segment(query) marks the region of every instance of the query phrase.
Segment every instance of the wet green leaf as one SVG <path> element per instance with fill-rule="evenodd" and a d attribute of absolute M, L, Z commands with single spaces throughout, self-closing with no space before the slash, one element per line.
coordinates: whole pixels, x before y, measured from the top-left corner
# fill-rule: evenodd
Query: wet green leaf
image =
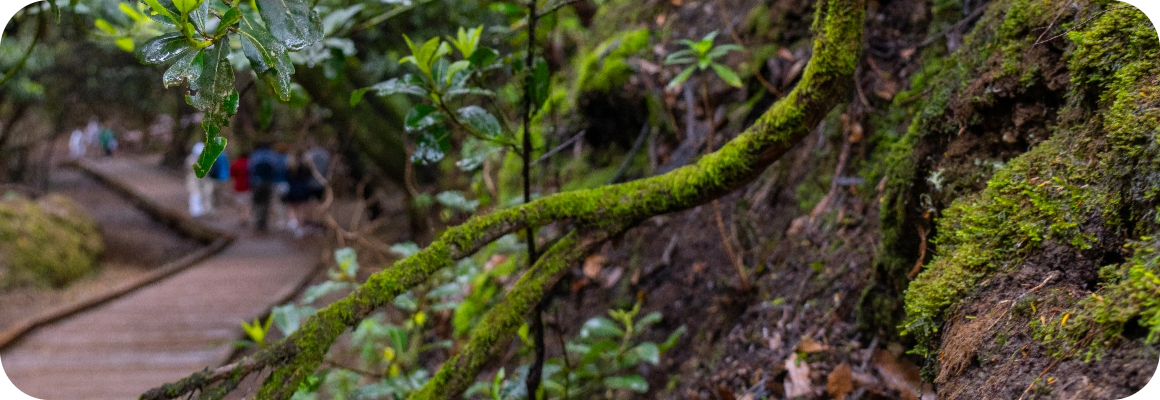
<path fill-rule="evenodd" d="M 614 337 L 624 335 L 624 331 L 612 321 L 603 317 L 594 317 L 585 322 L 580 331 L 579 336 L 580 339 L 592 339 L 602 337 Z"/>
<path fill-rule="evenodd" d="M 422 130 L 435 124 L 437 120 L 433 114 L 438 110 L 430 105 L 419 103 L 408 111 L 404 119 L 404 127 L 407 132 L 413 132 Z"/>
<path fill-rule="evenodd" d="M 242 17 L 242 14 L 237 7 L 228 9 L 226 12 L 221 18 L 217 27 L 216 27 L 213 37 L 219 37 L 227 32 L 228 28 L 239 22 Z"/>
<path fill-rule="evenodd" d="M 200 74 L 202 51 L 197 51 L 187 54 L 179 59 L 163 74 L 163 83 L 165 87 L 180 85 L 184 81 L 194 82 Z"/>
<path fill-rule="evenodd" d="M 466 59 L 478 68 L 481 68 L 489 66 L 495 62 L 498 58 L 498 53 L 493 49 L 486 47 L 479 47 Z"/>
<path fill-rule="evenodd" d="M 206 146 L 194 170 L 199 178 L 204 177 L 213 163 L 226 146 L 226 139 L 218 137 L 221 127 L 227 125 L 230 118 L 237 110 L 239 96 L 234 86 L 234 71 L 227 57 L 230 52 L 228 37 L 223 37 L 219 42 L 202 51 L 200 73 L 195 79 L 191 80 L 190 90 L 196 93 L 186 98 L 189 103 L 203 112 L 202 125 L 206 132 Z"/>
<path fill-rule="evenodd" d="M 166 63 L 183 56 L 194 50 L 189 41 L 180 33 L 175 32 L 153 38 L 142 45 L 137 52 L 137 56 L 141 62 L 150 65 L 157 65 Z"/>
<path fill-rule="evenodd" d="M 491 114 L 479 106 L 471 105 L 459 109 L 458 112 L 460 118 L 475 131 L 484 136 L 482 139 L 494 139 L 501 134 L 501 127 L 497 119 Z"/>
<path fill-rule="evenodd" d="M 436 128 L 423 133 L 416 141 L 417 146 L 412 156 L 412 161 L 417 164 L 423 165 L 440 161 L 444 157 L 450 146 L 445 129 L 438 125 Z"/>
<path fill-rule="evenodd" d="M 646 361 L 654 365 L 659 364 L 660 351 L 657 345 L 652 342 L 645 342 L 638 345 L 629 351 L 639 359 Z"/>
<path fill-rule="evenodd" d="M 260 14 L 273 36 L 290 50 L 300 50 L 323 38 L 323 28 L 320 17 L 311 7 L 311 3 L 307 0 L 256 0 Z"/>
<path fill-rule="evenodd" d="M 451 190 L 453 191 L 445 191 L 436 195 L 436 200 L 441 204 L 446 207 L 460 211 L 467 212 L 473 212 L 479 207 L 479 200 L 470 200 L 465 197 L 462 192 Z"/>
<path fill-rule="evenodd" d="M 250 19 L 239 14 L 240 20 L 238 25 L 241 38 L 243 51 L 255 72 L 268 78 L 269 82 L 281 100 L 289 102 L 291 93 L 291 76 L 295 70 L 286 48 L 265 27 Z"/>

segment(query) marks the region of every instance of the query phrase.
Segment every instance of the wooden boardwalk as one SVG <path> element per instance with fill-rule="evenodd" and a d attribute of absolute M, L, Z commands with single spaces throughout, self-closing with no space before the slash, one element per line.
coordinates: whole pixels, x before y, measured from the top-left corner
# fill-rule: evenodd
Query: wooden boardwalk
<path fill-rule="evenodd" d="M 13 383 L 24 392 L 36 398 L 51 400 L 118 400 L 135 399 L 146 390 L 205 368 L 223 365 L 233 353 L 233 342 L 242 337 L 240 323 L 265 313 L 270 307 L 288 299 L 311 274 L 320 260 L 317 246 L 280 235 L 257 236 L 239 228 L 236 216 L 211 218 L 202 222 L 235 235 L 237 239 L 219 254 L 170 277 L 88 310 L 31 331 L 0 352 L 0 364 Z M 87 166 L 128 186 L 151 202 L 176 212 L 184 212 L 187 203 L 183 179 L 162 172 L 150 165 L 131 159 L 117 158 L 90 161 Z"/>

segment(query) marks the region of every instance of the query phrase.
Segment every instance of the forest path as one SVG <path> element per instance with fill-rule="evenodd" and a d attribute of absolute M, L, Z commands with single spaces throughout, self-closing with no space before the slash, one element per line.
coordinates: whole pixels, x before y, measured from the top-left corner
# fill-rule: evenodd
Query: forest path
<path fill-rule="evenodd" d="M 272 306 L 287 300 L 311 276 L 319 262 L 319 246 L 310 239 L 296 240 L 280 235 L 257 235 L 241 227 L 238 211 L 225 208 L 213 217 L 198 219 L 202 223 L 235 236 L 236 240 L 218 254 L 174 275 L 103 304 L 31 331 L 0 353 L 4 371 L 17 387 L 31 396 L 52 400 L 117 400 L 134 399 L 148 389 L 180 378 L 207 367 L 212 368 L 226 363 L 234 351 L 234 341 L 242 337 L 240 323 L 265 313 Z M 187 197 L 183 178 L 159 170 L 154 164 L 131 158 L 88 159 L 85 165 L 90 169 L 133 190 L 147 201 L 166 210 L 186 215 Z M 151 244 L 142 241 L 143 252 Z"/>

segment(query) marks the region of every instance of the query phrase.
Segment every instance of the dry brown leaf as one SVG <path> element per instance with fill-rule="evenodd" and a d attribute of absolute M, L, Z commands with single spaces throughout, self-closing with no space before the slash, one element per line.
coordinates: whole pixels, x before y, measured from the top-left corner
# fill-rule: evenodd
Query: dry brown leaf
<path fill-rule="evenodd" d="M 597 277 L 603 268 L 608 258 L 600 254 L 593 254 L 586 258 L 582 269 L 585 276 L 591 279 Z"/>
<path fill-rule="evenodd" d="M 697 262 L 692 265 L 694 266 L 693 267 L 694 273 L 698 273 L 698 274 L 702 272 L 706 269 L 707 265 L 706 263 L 702 262 Z"/>
<path fill-rule="evenodd" d="M 789 61 L 793 61 L 795 58 L 793 54 L 788 48 L 782 47 L 777 50 L 777 55 L 781 58 Z"/>
<path fill-rule="evenodd" d="M 833 399 L 843 399 L 853 390 L 852 373 L 852 369 L 848 363 L 841 363 L 830 373 L 827 379 L 827 392 Z"/>
<path fill-rule="evenodd" d="M 784 383 L 786 398 L 792 398 L 800 396 L 807 396 L 812 394 L 811 382 L 809 376 L 810 370 L 809 366 L 806 362 L 798 360 L 797 353 L 792 353 L 785 363 L 785 367 L 788 373 Z"/>
<path fill-rule="evenodd" d="M 916 48 L 906 48 L 899 51 L 899 55 L 904 59 L 909 59 L 915 54 L 916 50 Z"/>
<path fill-rule="evenodd" d="M 918 400 L 918 395 L 921 385 L 920 368 L 907 360 L 898 358 L 889 351 L 884 349 L 879 349 L 874 354 L 872 361 L 874 367 L 883 380 L 886 387 L 898 391 L 905 400 Z"/>
<path fill-rule="evenodd" d="M 807 337 L 801 340 L 797 346 L 797 350 L 807 353 L 814 353 L 828 350 L 831 348 L 818 342 L 811 338 Z"/>

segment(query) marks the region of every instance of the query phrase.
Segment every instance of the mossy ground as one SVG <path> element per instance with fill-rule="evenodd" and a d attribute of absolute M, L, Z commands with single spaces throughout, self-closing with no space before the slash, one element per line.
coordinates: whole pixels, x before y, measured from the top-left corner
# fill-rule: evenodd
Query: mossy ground
<path fill-rule="evenodd" d="M 46 195 L 34 201 L 11 192 L 0 196 L 0 288 L 28 285 L 59 288 L 93 272 L 104 245 L 96 222 L 77 204 L 68 198 L 58 195 Z"/>
<path fill-rule="evenodd" d="M 1067 359 L 1053 370 L 1067 379 L 1056 388 L 1085 398 L 1129 394 L 1148 380 L 1109 381 L 1099 365 L 1087 365 L 1106 353 L 1118 366 L 1155 356 L 1155 334 L 1160 328 L 1157 315 L 1154 245 L 1157 169 L 1157 80 L 1145 71 L 1156 69 L 1158 44 L 1155 32 L 1144 15 L 1129 7 L 1096 15 L 1113 4 L 1087 4 L 1066 21 L 1094 18 L 1087 26 L 1073 26 L 1059 58 L 1066 62 L 1066 104 L 1045 104 L 1040 114 L 1049 116 L 1041 128 L 1015 125 L 1017 134 L 1050 132 L 1050 138 L 1038 137 L 1028 143 L 1031 149 L 997 169 L 980 192 L 954 199 L 937 219 L 937 235 L 931 240 L 938 252 L 907 290 L 905 332 L 918 338 L 917 353 L 940 361 L 937 380 L 950 396 L 1019 396 L 1015 382 L 1031 382 L 1054 359 Z M 1033 41 L 1010 34 L 1049 24 L 1054 15 L 1075 12 L 1036 2 L 1008 1 L 991 7 L 1007 10 L 994 38 L 999 42 L 968 44 L 960 53 L 993 51 L 982 73 L 1016 78 L 1022 90 L 1036 91 L 1035 75 L 1055 67 L 1053 63 L 1026 58 L 1035 53 Z M 1004 372 L 1005 377 L 976 378 L 974 367 Z M 995 101 L 984 96 L 961 103 L 975 108 Z M 1057 92 L 1057 82 L 1049 79 L 1043 87 Z M 975 115 L 960 114 L 969 129 Z M 952 101 L 948 110 L 952 115 L 962 111 Z M 1037 393 L 1051 392 L 1049 383 Z M 1083 387 L 1070 387 L 1083 379 Z"/>

